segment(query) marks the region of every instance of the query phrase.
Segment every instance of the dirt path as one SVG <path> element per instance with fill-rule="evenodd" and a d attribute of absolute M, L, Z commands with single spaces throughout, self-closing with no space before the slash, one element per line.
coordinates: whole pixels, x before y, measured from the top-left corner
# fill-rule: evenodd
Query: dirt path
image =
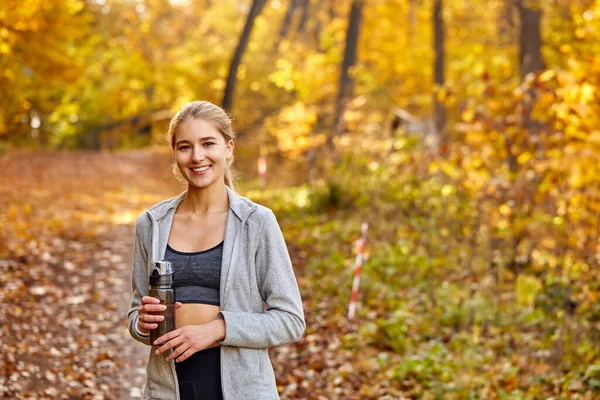
<path fill-rule="evenodd" d="M 177 186 L 169 176 L 168 157 L 140 152 L 126 154 L 37 152 L 12 155 L 0 158 L 0 226 L 0 327 L 0 398 L 58 398 L 117 399 L 140 398 L 145 378 L 146 347 L 131 338 L 127 331 L 126 317 L 131 295 L 131 264 L 135 218 L 144 208 L 178 191 Z M 150 174 L 162 162 L 166 175 Z"/>
<path fill-rule="evenodd" d="M 118 330 L 122 337 L 121 346 L 119 346 L 118 357 L 119 363 L 122 367 L 122 373 L 118 375 L 119 384 L 117 387 L 121 389 L 116 394 L 118 399 L 132 399 L 141 398 L 146 378 L 146 362 L 148 355 L 149 347 L 132 339 L 125 324 Z M 115 237 L 123 239 L 115 241 L 114 253 L 120 255 L 124 262 L 119 264 L 118 271 L 119 276 L 126 276 L 131 273 L 131 269 L 133 254 L 133 246 L 134 228 L 129 226 L 120 226 L 114 230 Z M 120 281 L 114 288 L 113 295 L 118 304 L 117 309 L 118 314 L 126 318 L 126 314 L 130 307 L 131 291 L 131 285 L 130 280 L 126 279 Z"/>

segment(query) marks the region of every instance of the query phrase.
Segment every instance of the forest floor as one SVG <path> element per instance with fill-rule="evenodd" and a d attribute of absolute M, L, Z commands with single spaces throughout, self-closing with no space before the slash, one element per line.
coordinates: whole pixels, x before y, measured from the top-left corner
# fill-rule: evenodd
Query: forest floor
<path fill-rule="evenodd" d="M 491 276 L 482 281 L 482 293 L 470 298 L 468 281 L 444 263 L 435 270 L 439 279 L 418 272 L 422 263 L 407 260 L 403 240 L 394 245 L 387 231 L 397 229 L 405 240 L 411 232 L 399 221 L 374 214 L 370 203 L 345 209 L 305 207 L 311 201 L 305 186 L 254 190 L 241 188 L 240 193 L 274 210 L 287 242 L 302 297 L 307 327 L 300 342 L 269 349 L 281 398 L 314 400 L 403 399 L 446 400 L 481 399 L 531 400 L 544 398 L 593 400 L 600 397 L 600 369 L 596 339 L 584 340 L 584 334 L 597 332 L 598 323 L 582 319 L 558 324 L 537 309 L 509 307 L 493 310 L 496 293 L 506 306 L 513 303 L 514 289 L 509 283 L 499 289 Z M 15 399 L 134 399 L 142 397 L 148 348 L 128 334 L 126 314 L 130 306 L 132 250 L 136 217 L 155 203 L 177 195 L 184 189 L 171 174 L 170 155 L 150 150 L 108 153 L 25 151 L 0 156 L 0 397 Z M 362 218 L 371 217 L 367 250 L 372 253 L 363 268 L 356 319 L 350 323 L 346 316 L 354 269 L 354 243 L 360 233 Z M 574 343 L 551 336 L 562 329 L 570 332 Z M 475 311 L 480 321 L 469 321 Z"/>

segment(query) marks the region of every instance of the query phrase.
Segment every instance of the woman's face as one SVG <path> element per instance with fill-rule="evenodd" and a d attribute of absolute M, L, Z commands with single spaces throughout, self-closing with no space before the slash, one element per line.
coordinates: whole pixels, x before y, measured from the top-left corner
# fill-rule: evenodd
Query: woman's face
<path fill-rule="evenodd" d="M 234 144 L 232 140 L 227 141 L 212 123 L 199 119 L 188 119 L 178 125 L 175 135 L 174 153 L 178 167 L 184 178 L 192 185 L 199 188 L 203 188 L 224 182 L 224 173 L 227 166 L 227 162 L 233 153 Z"/>

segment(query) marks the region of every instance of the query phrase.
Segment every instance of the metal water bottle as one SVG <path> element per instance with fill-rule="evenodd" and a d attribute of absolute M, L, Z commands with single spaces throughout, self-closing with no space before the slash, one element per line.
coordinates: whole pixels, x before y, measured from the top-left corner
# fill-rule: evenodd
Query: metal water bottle
<path fill-rule="evenodd" d="M 154 343 L 155 340 L 167 333 L 175 329 L 175 298 L 174 291 L 172 287 L 173 279 L 173 268 L 171 263 L 167 261 L 156 261 L 148 263 L 149 279 L 149 296 L 160 299 L 160 304 L 166 305 L 167 309 L 159 314 L 165 316 L 162 321 L 157 322 L 158 327 L 150 330 L 150 343 Z"/>

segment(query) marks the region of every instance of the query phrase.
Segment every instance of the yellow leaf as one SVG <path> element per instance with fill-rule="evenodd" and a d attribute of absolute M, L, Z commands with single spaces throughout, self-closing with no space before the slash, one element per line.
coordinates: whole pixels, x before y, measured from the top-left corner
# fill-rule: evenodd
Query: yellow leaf
<path fill-rule="evenodd" d="M 461 116 L 462 120 L 468 123 L 469 123 L 473 122 L 474 118 L 474 112 L 471 110 L 467 110 L 463 112 L 462 111 Z"/>
<path fill-rule="evenodd" d="M 11 204 L 8 214 L 8 218 L 11 220 L 17 219 L 16 218 L 18 214 L 18 211 L 16 206 L 12 205 Z"/>
<path fill-rule="evenodd" d="M 574 172 L 570 175 L 569 180 L 569 184 L 574 188 L 578 188 L 583 187 L 584 183 L 584 178 L 582 172 L 579 168 L 574 168 Z"/>
<path fill-rule="evenodd" d="M 531 152 L 525 152 L 518 156 L 517 161 L 520 165 L 522 165 L 526 163 L 530 160 L 532 159 L 533 155 Z"/>
<path fill-rule="evenodd" d="M 448 89 L 446 88 L 441 88 L 437 93 L 437 100 L 440 102 L 444 102 L 447 100 L 449 93 Z"/>
<path fill-rule="evenodd" d="M 210 83 L 210 87 L 213 89 L 218 90 L 223 90 L 225 87 L 225 80 L 223 79 L 215 79 Z"/>
<path fill-rule="evenodd" d="M 592 143 L 600 144 L 600 131 L 596 131 L 598 130 L 594 131 L 589 135 L 588 140 L 591 144 Z"/>
<path fill-rule="evenodd" d="M 546 82 L 552 79 L 556 76 L 556 72 L 553 70 L 546 70 L 539 76 L 538 81 L 541 82 Z"/>
<path fill-rule="evenodd" d="M 571 51 L 572 49 L 572 47 L 570 45 L 566 44 L 562 44 L 560 47 L 561 54 L 562 53 L 567 53 Z"/>
<path fill-rule="evenodd" d="M 499 211 L 502 215 L 506 216 L 510 215 L 512 210 L 511 207 L 506 204 L 504 204 L 500 206 Z"/>
<path fill-rule="evenodd" d="M 595 87 L 588 83 L 584 83 L 581 88 L 581 101 L 586 103 L 589 102 L 593 101 L 594 97 Z"/>

